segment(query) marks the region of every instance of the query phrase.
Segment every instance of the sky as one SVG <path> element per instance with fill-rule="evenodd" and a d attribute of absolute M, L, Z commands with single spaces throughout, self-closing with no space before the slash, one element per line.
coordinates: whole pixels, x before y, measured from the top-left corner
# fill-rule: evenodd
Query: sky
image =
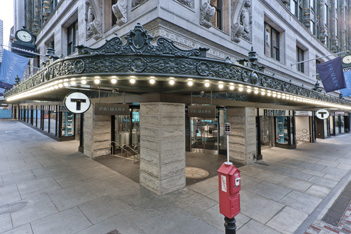
<path fill-rule="evenodd" d="M 4 45 L 8 45 L 10 30 L 13 25 L 14 25 L 13 20 L 14 22 L 13 9 L 13 0 L 0 0 L 0 19 L 3 20 L 3 32 L 4 34 L 3 39 Z M 8 49 L 6 46 L 5 49 Z"/>

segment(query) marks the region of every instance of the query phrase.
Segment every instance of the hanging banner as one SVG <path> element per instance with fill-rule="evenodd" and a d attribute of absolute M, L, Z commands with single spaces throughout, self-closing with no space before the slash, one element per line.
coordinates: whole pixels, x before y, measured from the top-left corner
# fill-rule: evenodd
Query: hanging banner
<path fill-rule="evenodd" d="M 129 106 L 129 104 L 122 104 L 104 103 L 95 103 L 95 115 L 130 115 Z"/>
<path fill-rule="evenodd" d="M 17 76 L 21 79 L 23 76 L 27 65 L 29 60 L 28 58 L 23 57 L 11 52 L 4 49 L 3 51 L 3 55 L 1 67 L 0 78 L 1 83 L 0 84 L 0 88 L 6 88 L 8 89 L 12 87 L 15 83 L 15 79 Z"/>
<path fill-rule="evenodd" d="M 212 119 L 216 118 L 216 106 L 188 106 L 188 117 L 192 117 L 207 118 Z"/>
<path fill-rule="evenodd" d="M 342 66 L 342 61 L 340 57 L 338 57 L 334 59 L 320 64 L 317 64 L 317 70 L 326 92 L 329 92 L 346 88 L 345 80 L 343 71 Z"/>
<path fill-rule="evenodd" d="M 340 91 L 342 95 L 342 97 L 344 97 L 351 96 L 351 70 L 350 70 L 346 72 L 344 72 L 345 81 L 346 85 L 346 88 L 345 89 L 341 89 Z"/>

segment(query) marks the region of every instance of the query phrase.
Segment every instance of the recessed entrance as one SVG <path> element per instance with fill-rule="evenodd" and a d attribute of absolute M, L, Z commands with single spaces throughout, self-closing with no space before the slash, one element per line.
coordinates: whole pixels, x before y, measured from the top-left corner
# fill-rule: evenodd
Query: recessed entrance
<path fill-rule="evenodd" d="M 218 120 L 216 119 L 202 119 L 192 118 L 190 119 L 191 123 L 191 145 L 192 149 L 201 149 L 218 150 Z"/>

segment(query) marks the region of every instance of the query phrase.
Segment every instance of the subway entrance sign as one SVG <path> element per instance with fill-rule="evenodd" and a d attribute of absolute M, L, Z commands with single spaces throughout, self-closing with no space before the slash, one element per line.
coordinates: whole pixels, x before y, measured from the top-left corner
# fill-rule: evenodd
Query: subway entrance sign
<path fill-rule="evenodd" d="M 70 94 L 65 98 L 64 102 L 65 106 L 70 112 L 78 114 L 86 112 L 90 107 L 91 103 L 89 98 L 83 93 L 77 92 L 75 92 Z"/>
<path fill-rule="evenodd" d="M 327 119 L 329 117 L 329 113 L 328 111 L 324 109 L 321 109 L 316 112 L 316 117 L 320 119 Z"/>

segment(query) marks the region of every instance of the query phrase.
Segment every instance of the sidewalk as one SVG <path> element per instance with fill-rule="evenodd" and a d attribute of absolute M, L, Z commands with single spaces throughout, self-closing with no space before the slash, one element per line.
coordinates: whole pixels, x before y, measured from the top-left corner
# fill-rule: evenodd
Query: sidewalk
<path fill-rule="evenodd" d="M 57 142 L 18 122 L 0 119 L 0 233 L 12 234 L 32 233 L 36 234 L 45 233 L 66 234 L 73 233 L 88 234 L 107 233 L 115 230 L 122 234 L 163 234 L 167 233 L 188 234 L 224 234 L 223 216 L 219 214 L 217 176 L 187 187 L 182 191 L 160 197 L 142 188 L 135 182 L 85 156 L 77 151 L 78 146 L 77 142 Z M 297 150 L 289 150 L 274 148 L 263 151 L 263 161 L 257 164 L 241 167 L 242 176 L 241 213 L 236 217 L 238 230 L 237 234 L 276 233 L 294 233 L 300 227 L 306 227 L 301 233 L 305 232 L 313 223 L 319 222 L 322 213 L 325 213 L 350 179 L 351 159 L 351 134 L 324 140 L 318 139 L 318 143 L 299 145 Z"/>

